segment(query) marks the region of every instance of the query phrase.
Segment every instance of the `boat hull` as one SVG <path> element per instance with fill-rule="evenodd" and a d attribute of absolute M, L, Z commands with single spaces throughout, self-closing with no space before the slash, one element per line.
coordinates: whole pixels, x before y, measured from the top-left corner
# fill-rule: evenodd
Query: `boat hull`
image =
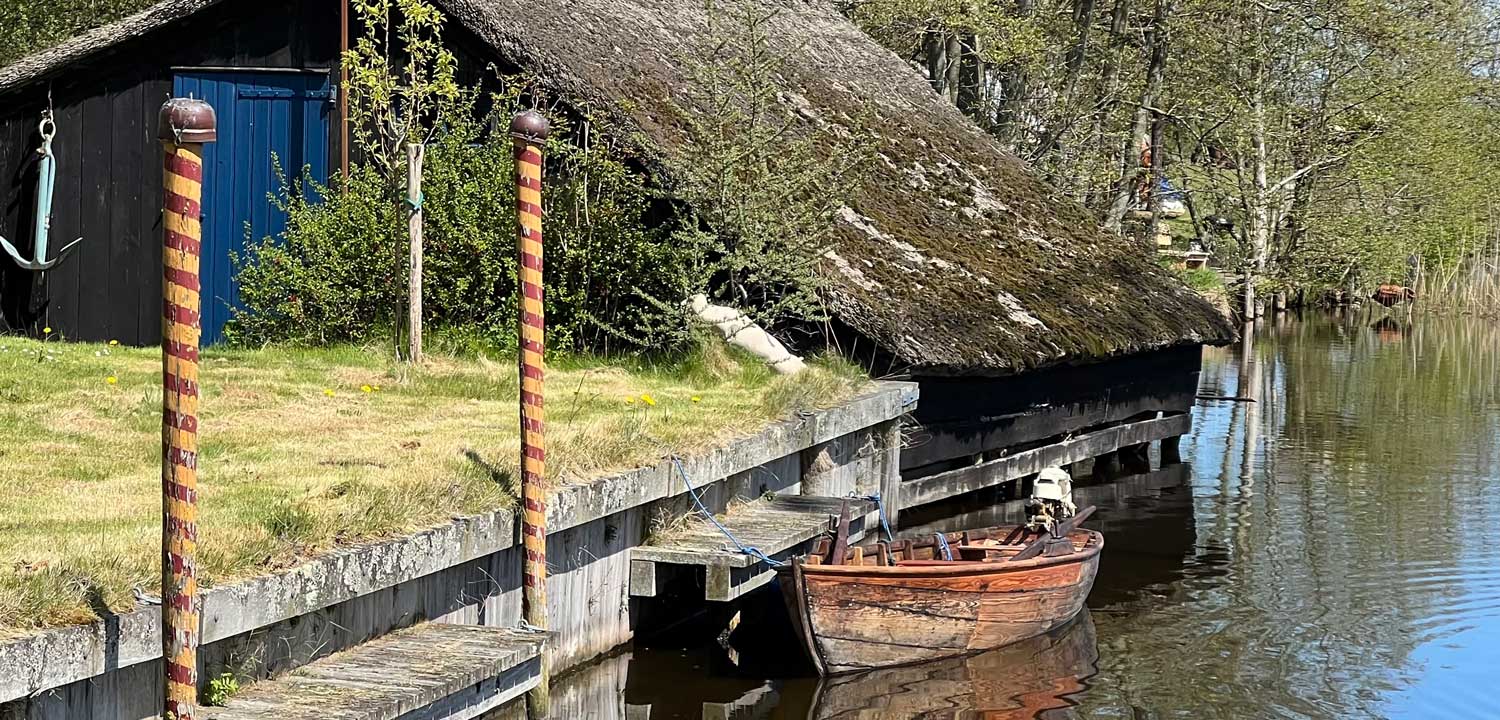
<path fill-rule="evenodd" d="M 783 570 L 782 585 L 794 622 L 819 673 L 829 675 L 927 661 L 993 649 L 1045 633 L 1066 623 L 1082 609 L 1096 575 L 1103 536 L 1091 531 L 1077 531 L 1089 535 L 1082 550 L 1065 556 L 1012 562 L 959 562 L 909 566 L 815 565 L 796 562 Z"/>

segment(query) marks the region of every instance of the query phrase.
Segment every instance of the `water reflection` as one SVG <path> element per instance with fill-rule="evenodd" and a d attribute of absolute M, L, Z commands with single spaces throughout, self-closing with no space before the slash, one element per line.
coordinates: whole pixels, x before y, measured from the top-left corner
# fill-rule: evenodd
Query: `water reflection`
<path fill-rule="evenodd" d="M 1081 501 L 1097 505 L 1107 543 L 1087 618 L 1062 633 L 987 655 L 826 681 L 736 670 L 717 648 L 645 651 L 613 658 L 555 685 L 564 703 L 556 718 L 894 718 L 898 717 L 1197 718 L 1500 717 L 1500 685 L 1489 676 L 1500 664 L 1500 359 L 1500 326 L 1477 320 L 1350 314 L 1271 322 L 1249 330 L 1240 344 L 1205 352 L 1202 393 L 1239 399 L 1202 402 L 1194 411 L 1194 433 L 1182 443 L 1187 465 L 1080 490 Z M 964 507 L 914 532 L 997 524 L 1019 519 L 1018 503 Z"/>
<path fill-rule="evenodd" d="M 1500 403 L 1500 333 L 1493 324 L 1461 319 L 1403 321 L 1351 316 L 1343 320 L 1310 319 L 1259 327 L 1239 346 L 1206 353 L 1203 392 L 1252 398 L 1255 402 L 1208 402 L 1195 412 L 1195 433 L 1184 449 L 1195 467 L 1192 488 L 1197 547 L 1187 566 L 1215 565 L 1215 573 L 1186 572 L 1169 597 L 1094 604 L 1102 646 L 1100 672 L 1080 701 L 1080 716 L 1111 716 L 1137 708 L 1202 717 L 1474 717 L 1498 712 L 1500 695 L 1480 674 L 1500 660 L 1494 641 L 1500 628 L 1500 553 L 1480 538 L 1500 538 Z"/>
<path fill-rule="evenodd" d="M 1058 711 L 1072 707 L 1072 696 L 1086 689 L 1085 680 L 1093 675 L 1098 656 L 1094 624 L 1087 609 L 1071 623 L 1048 634 L 999 649 L 966 658 L 953 658 L 919 665 L 878 670 L 826 679 L 819 684 L 808 720 L 902 720 L 908 718 L 958 718 L 979 717 L 991 720 L 1067 717 Z"/>

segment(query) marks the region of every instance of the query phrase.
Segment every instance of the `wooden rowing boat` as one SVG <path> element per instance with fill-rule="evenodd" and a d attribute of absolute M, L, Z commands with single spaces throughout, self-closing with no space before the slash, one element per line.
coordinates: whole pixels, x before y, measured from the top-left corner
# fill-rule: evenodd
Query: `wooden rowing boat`
<path fill-rule="evenodd" d="M 1058 526 L 1056 533 L 1031 534 L 1023 528 L 999 527 L 848 548 L 837 538 L 825 554 L 826 544 L 778 569 L 780 582 L 797 633 L 821 676 L 927 661 L 993 649 L 1042 634 L 1062 625 L 1081 611 L 1095 577 L 1104 540 L 1100 533 L 1076 527 L 1094 510 L 1090 507 Z"/>
<path fill-rule="evenodd" d="M 1086 690 L 1085 680 L 1096 673 L 1098 654 L 1094 624 L 1086 609 L 1057 629 L 998 649 L 967 656 L 829 677 L 820 680 L 807 720 L 903 720 L 916 717 L 979 718 L 986 720 L 1033 720 L 1050 711 L 1072 706 L 1071 696 Z"/>

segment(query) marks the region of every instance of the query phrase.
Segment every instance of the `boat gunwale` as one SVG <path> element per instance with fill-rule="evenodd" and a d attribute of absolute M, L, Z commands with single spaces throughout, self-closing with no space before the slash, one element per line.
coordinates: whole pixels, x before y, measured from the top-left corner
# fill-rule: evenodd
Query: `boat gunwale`
<path fill-rule="evenodd" d="M 941 577 L 975 575 L 1004 574 L 1047 567 L 1084 562 L 1099 555 L 1104 545 L 1104 537 L 1099 531 L 1083 528 L 1070 532 L 1070 538 L 1079 533 L 1088 533 L 1084 548 L 1067 555 L 1048 557 L 1041 556 L 1021 561 L 939 561 L 945 563 L 938 565 L 884 565 L 809 564 L 798 558 L 793 564 L 803 572 L 808 575 L 849 577 L 866 576 L 895 577 Z"/>

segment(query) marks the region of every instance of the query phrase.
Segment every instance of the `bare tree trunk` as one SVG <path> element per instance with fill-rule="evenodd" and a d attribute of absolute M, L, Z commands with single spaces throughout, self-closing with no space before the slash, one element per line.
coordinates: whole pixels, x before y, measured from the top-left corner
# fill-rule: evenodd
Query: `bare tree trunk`
<path fill-rule="evenodd" d="M 1088 51 L 1097 0 L 1074 0 L 1072 17 L 1075 29 L 1075 41 L 1066 54 L 1064 87 L 1055 112 L 1032 155 L 1033 160 L 1040 159 L 1060 145 L 1060 139 L 1075 116 L 1074 105 L 1078 86 Z"/>
<path fill-rule="evenodd" d="M 944 65 L 946 94 L 950 102 L 958 106 L 961 77 L 963 50 L 961 39 L 957 34 L 948 34 L 946 40 L 945 67 Z"/>
<path fill-rule="evenodd" d="M 1016 148 L 1024 112 L 1023 101 L 1028 89 L 1028 79 L 1025 66 L 1019 62 L 1012 62 L 1005 66 L 1001 80 L 1002 91 L 995 118 L 997 135 L 1011 147 Z M 1019 0 L 1017 7 L 1017 16 L 1023 20 L 1029 19 L 1035 12 L 1034 0 Z"/>
<path fill-rule="evenodd" d="M 957 104 L 960 110 L 970 117 L 977 117 L 985 107 L 985 80 L 987 72 L 980 50 L 978 35 L 968 35 L 963 38 L 966 44 L 961 43 L 962 52 L 959 64 L 960 79 L 957 96 Z"/>
<path fill-rule="evenodd" d="M 1250 99 L 1252 119 L 1251 136 L 1253 148 L 1251 161 L 1252 167 L 1253 196 L 1250 211 L 1250 256 L 1247 263 L 1245 297 L 1245 309 L 1247 319 L 1254 319 L 1257 315 L 1254 294 L 1254 281 L 1265 274 L 1267 253 L 1270 239 L 1271 203 L 1267 176 L 1269 159 L 1267 141 L 1266 113 L 1264 96 L 1265 76 L 1265 66 L 1263 62 L 1257 62 Z"/>
<path fill-rule="evenodd" d="M 1157 247 L 1156 239 L 1160 231 L 1163 198 L 1161 188 L 1164 178 L 1164 145 L 1163 141 L 1166 119 L 1163 113 L 1155 111 L 1151 129 L 1151 167 L 1148 206 L 1151 215 L 1146 236 L 1154 251 Z"/>
<path fill-rule="evenodd" d="M 1157 0 L 1153 14 L 1152 27 L 1148 40 L 1149 55 L 1146 80 L 1136 112 L 1131 134 L 1122 153 L 1120 180 L 1108 213 L 1105 218 L 1104 227 L 1111 232 L 1120 233 L 1122 220 L 1129 209 L 1131 199 L 1142 175 L 1139 153 L 1148 140 L 1153 112 L 1159 100 L 1164 79 L 1168 45 L 1167 22 L 1171 12 L 1171 0 Z"/>
<path fill-rule="evenodd" d="M 1076 155 L 1085 168 L 1068 171 L 1070 175 L 1092 176 L 1097 174 L 1099 159 L 1108 155 L 1112 160 L 1114 153 L 1113 142 L 1108 137 L 1106 127 L 1118 104 L 1119 71 L 1127 43 L 1126 30 L 1130 0 L 1114 0 L 1110 14 L 1109 43 L 1103 54 L 1103 61 L 1090 110 L 1090 128 L 1087 135 L 1087 148 L 1080 148 Z M 1089 183 L 1081 192 L 1081 200 L 1103 218 L 1105 197 L 1113 189 L 1112 185 L 1102 188 Z"/>
<path fill-rule="evenodd" d="M 935 92 L 941 95 L 946 95 L 947 91 L 946 53 L 947 45 L 945 34 L 936 30 L 928 30 L 925 34 L 923 42 L 927 69 L 928 79 Z"/>
<path fill-rule="evenodd" d="M 1088 52 L 1096 6 L 1096 0 L 1074 0 L 1072 17 L 1075 29 L 1075 41 L 1066 55 L 1066 72 L 1063 97 L 1066 104 L 1074 98 Z"/>
<path fill-rule="evenodd" d="M 422 308 L 423 264 L 422 167 L 425 151 L 423 144 L 413 143 L 408 145 L 408 174 L 407 197 L 409 216 L 409 275 L 408 360 L 415 365 L 423 361 L 423 313 Z"/>

